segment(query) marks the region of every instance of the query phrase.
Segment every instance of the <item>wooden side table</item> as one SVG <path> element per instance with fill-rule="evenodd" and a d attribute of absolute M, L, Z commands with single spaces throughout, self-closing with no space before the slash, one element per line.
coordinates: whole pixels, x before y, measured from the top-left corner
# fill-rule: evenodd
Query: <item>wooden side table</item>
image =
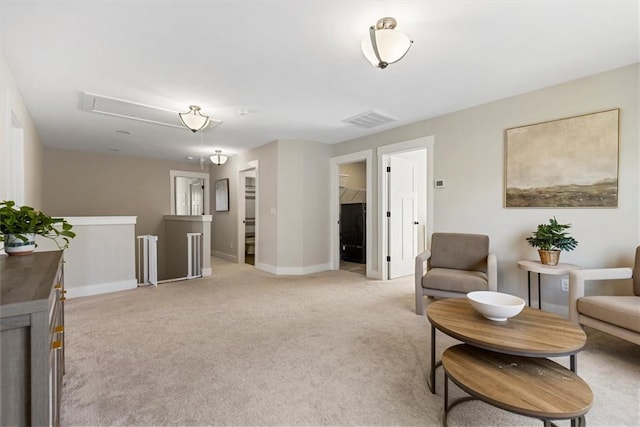
<path fill-rule="evenodd" d="M 445 371 L 445 381 L 443 425 L 447 426 L 447 415 L 452 408 L 462 402 L 474 399 L 478 399 L 501 409 L 518 414 L 543 420 L 545 426 L 553 425 L 550 420 L 571 419 L 574 426 L 576 420 L 582 425 L 586 424 L 584 416 L 592 406 L 593 394 L 588 384 L 573 372 L 546 358 L 535 358 L 509 355 L 481 349 L 465 344 L 460 344 L 446 349 L 442 357 L 442 364 Z M 461 398 L 449 403 L 448 394 L 448 383 L 449 379 L 473 397 Z"/>
<path fill-rule="evenodd" d="M 538 278 L 537 282 L 538 288 L 538 308 L 541 309 L 541 282 L 540 278 L 541 274 L 554 275 L 568 275 L 570 271 L 580 268 L 577 265 L 565 263 L 559 263 L 555 266 L 542 264 L 542 262 L 530 260 L 522 260 L 517 262 L 518 268 L 527 271 L 528 285 L 528 305 L 531 306 L 531 273 L 538 273 Z"/>

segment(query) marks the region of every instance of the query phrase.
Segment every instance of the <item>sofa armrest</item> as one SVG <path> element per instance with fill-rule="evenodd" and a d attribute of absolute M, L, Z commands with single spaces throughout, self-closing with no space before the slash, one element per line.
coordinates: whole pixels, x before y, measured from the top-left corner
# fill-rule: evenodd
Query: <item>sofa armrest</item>
<path fill-rule="evenodd" d="M 496 292 L 497 290 L 497 258 L 495 254 L 491 253 L 487 255 L 487 266 L 488 286 L 488 290 Z"/>
<path fill-rule="evenodd" d="M 569 276 L 569 293 L 568 297 L 569 319 L 571 322 L 579 324 L 579 315 L 577 309 L 577 300 L 585 295 L 585 287 L 584 282 L 588 280 L 607 280 L 630 279 L 633 272 L 631 268 L 603 268 L 599 269 L 587 269 L 570 271 Z"/>
<path fill-rule="evenodd" d="M 431 252 L 428 250 L 416 256 L 415 261 L 415 287 L 416 309 L 416 314 L 420 315 L 424 315 L 424 303 L 422 283 L 422 279 L 425 273 L 425 264 L 431 256 Z"/>
<path fill-rule="evenodd" d="M 431 252 L 428 250 L 423 252 L 416 256 L 415 261 L 415 271 L 416 287 L 419 280 L 421 280 L 425 273 L 424 269 L 425 267 L 425 263 L 431 256 Z"/>

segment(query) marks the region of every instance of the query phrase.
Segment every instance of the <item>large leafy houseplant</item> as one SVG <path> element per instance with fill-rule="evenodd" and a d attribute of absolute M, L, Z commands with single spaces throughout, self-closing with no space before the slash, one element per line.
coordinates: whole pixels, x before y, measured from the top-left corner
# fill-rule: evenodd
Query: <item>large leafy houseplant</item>
<path fill-rule="evenodd" d="M 69 240 L 75 237 L 72 227 L 64 218 L 54 218 L 29 206 L 22 206 L 18 207 L 14 201 L 2 201 L 0 204 L 0 239 L 6 246 L 9 240 L 16 241 L 20 241 L 26 244 L 33 238 L 33 235 L 37 235 L 52 239 L 60 249 L 66 249 L 69 244 Z M 9 248 L 5 246 L 5 251 Z"/>
<path fill-rule="evenodd" d="M 526 238 L 526 240 L 530 246 L 539 248 L 540 259 L 543 264 L 557 265 L 560 251 L 571 251 L 577 247 L 578 241 L 569 235 L 566 230 L 570 228 L 572 224 L 559 224 L 555 216 L 550 219 L 548 224 L 539 224 L 531 236 Z"/>

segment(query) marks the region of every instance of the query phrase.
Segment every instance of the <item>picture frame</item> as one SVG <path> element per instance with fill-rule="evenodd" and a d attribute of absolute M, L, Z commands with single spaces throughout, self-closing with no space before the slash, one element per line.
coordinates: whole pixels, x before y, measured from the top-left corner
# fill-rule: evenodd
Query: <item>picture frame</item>
<path fill-rule="evenodd" d="M 580 208 L 594 207 L 615 208 L 618 204 L 619 132 L 619 108 L 507 129 L 505 133 L 505 166 L 504 207 L 509 208 Z"/>
<path fill-rule="evenodd" d="M 215 180 L 215 212 L 225 212 L 229 211 L 229 179 L 227 178 Z"/>

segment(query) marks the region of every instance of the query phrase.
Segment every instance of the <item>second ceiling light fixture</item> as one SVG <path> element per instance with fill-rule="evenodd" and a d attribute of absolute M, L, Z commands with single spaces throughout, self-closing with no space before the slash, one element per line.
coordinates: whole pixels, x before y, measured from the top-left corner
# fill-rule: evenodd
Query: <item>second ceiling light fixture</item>
<path fill-rule="evenodd" d="M 211 120 L 209 116 L 203 115 L 199 106 L 191 105 L 188 112 L 179 114 L 180 119 L 185 126 L 194 133 L 202 130 L 212 122 L 214 122 L 216 127 L 222 121 L 215 120 Z M 222 150 L 215 150 L 215 154 L 209 157 L 213 164 L 220 165 L 224 164 L 228 160 L 228 156 L 222 155 Z M 202 145 L 202 133 L 201 135 L 201 147 Z M 202 157 L 201 162 L 202 164 Z"/>

